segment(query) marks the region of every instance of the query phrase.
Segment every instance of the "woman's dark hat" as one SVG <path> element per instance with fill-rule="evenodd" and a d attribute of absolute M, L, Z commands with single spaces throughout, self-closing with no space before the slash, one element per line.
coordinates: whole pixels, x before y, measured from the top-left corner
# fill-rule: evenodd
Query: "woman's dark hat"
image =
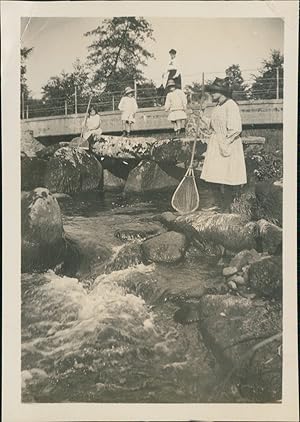
<path fill-rule="evenodd" d="M 176 54 L 177 53 L 175 49 L 171 49 L 170 51 L 169 49 L 169 54 Z"/>
<path fill-rule="evenodd" d="M 211 85 L 206 86 L 206 90 L 209 92 L 217 92 L 222 94 L 228 97 L 231 97 L 232 93 L 232 87 L 231 89 L 229 78 L 224 78 L 224 79 L 216 77 L 214 81 Z"/>

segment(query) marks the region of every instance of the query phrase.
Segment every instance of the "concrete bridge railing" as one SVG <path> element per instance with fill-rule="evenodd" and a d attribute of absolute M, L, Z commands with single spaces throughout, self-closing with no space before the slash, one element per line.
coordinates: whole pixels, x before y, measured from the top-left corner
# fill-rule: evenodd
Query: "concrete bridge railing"
<path fill-rule="evenodd" d="M 31 130 L 34 137 L 40 137 L 63 136 L 71 135 L 76 136 L 81 133 L 81 128 L 85 114 L 73 114 L 64 116 L 53 116 L 36 118 L 21 120 L 21 127 L 22 131 Z M 266 100 L 244 101 L 239 101 L 242 120 L 244 126 L 278 125 L 282 125 L 283 121 L 283 99 L 277 100 Z M 167 119 L 167 114 L 162 107 L 156 107 L 154 108 L 147 108 L 139 109 L 136 115 L 136 122 L 133 130 L 140 131 L 167 130 L 172 128 L 171 124 Z M 107 133 L 112 134 L 121 132 L 122 128 L 119 111 L 100 112 L 102 123 L 103 133 Z M 207 107 L 206 114 L 209 116 L 213 108 L 213 103 Z"/>

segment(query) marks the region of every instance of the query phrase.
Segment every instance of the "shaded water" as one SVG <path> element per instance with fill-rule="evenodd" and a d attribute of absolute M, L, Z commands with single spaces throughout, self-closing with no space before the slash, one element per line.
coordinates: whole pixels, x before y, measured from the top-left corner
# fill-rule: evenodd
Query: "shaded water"
<path fill-rule="evenodd" d="M 147 199 L 135 198 L 129 199 L 117 194 L 95 195 L 61 201 L 65 232 L 81 243 L 88 252 L 91 262 L 79 266 L 77 278 L 58 275 L 52 271 L 42 274 L 22 274 L 22 401 L 52 402 L 205 402 L 217 382 L 215 361 L 204 345 L 196 322 L 186 326 L 175 322 L 173 316 L 188 290 L 193 291 L 195 297 L 200 296 L 204 284 L 210 279 L 214 282 L 220 275 L 215 260 L 201 259 L 191 253 L 184 262 L 173 265 L 143 265 L 130 254 L 122 253 L 129 247 L 114 236 L 114 232 L 125 224 L 142 223 L 148 221 L 156 214 L 169 209 L 170 197 L 166 194 Z M 117 255 L 123 258 L 122 266 L 114 266 Z M 97 276 L 90 280 L 89 273 L 92 267 Z M 139 241 L 134 241 L 128 245 L 138 247 Z M 201 203 L 205 206 L 205 195 Z"/>

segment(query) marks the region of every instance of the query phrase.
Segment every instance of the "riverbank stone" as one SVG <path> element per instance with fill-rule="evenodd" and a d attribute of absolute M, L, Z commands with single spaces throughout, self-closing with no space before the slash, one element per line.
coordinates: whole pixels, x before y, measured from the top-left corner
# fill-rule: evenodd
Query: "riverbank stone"
<path fill-rule="evenodd" d="M 222 272 L 224 277 L 229 277 L 237 273 L 238 269 L 234 266 L 229 266 L 231 267 L 227 267 L 223 268 L 223 272 Z"/>
<path fill-rule="evenodd" d="M 143 160 L 129 173 L 128 178 L 125 185 L 124 192 L 127 193 L 143 193 L 159 191 L 164 191 L 177 188 L 178 182 L 175 178 L 170 176 L 161 169 L 158 164 L 152 161 L 147 161 Z"/>
<path fill-rule="evenodd" d="M 46 161 L 40 159 L 36 157 L 29 157 L 25 155 L 21 155 L 21 189 L 26 191 L 30 191 L 38 187 L 45 187 L 45 177 L 47 164 Z"/>
<path fill-rule="evenodd" d="M 261 240 L 263 252 L 267 252 L 270 254 L 280 254 L 282 245 L 282 228 L 266 220 L 262 219 L 257 222 L 259 230 L 259 235 Z"/>
<path fill-rule="evenodd" d="M 58 149 L 48 163 L 45 177 L 46 187 L 52 192 L 61 192 L 69 194 L 100 189 L 100 184 L 102 180 L 102 167 L 98 160 L 91 154 L 80 148 L 63 147 L 63 148 Z"/>
<path fill-rule="evenodd" d="M 236 214 L 226 214 L 211 210 L 206 211 L 202 210 L 185 216 L 179 216 L 169 225 L 176 230 L 185 233 L 188 237 L 197 241 L 199 245 L 207 244 L 220 245 L 228 251 L 237 252 L 246 249 L 252 249 L 256 247 L 257 235 L 257 228 L 255 222 L 249 222 L 249 220 L 243 216 Z"/>
<path fill-rule="evenodd" d="M 66 244 L 64 234 L 61 211 L 57 201 L 46 188 L 37 188 L 23 196 L 21 204 L 22 242 L 22 272 L 39 271 L 47 270 L 54 267 L 62 261 L 65 253 Z"/>
<path fill-rule="evenodd" d="M 161 225 L 154 222 L 136 222 L 134 223 L 130 223 L 124 224 L 118 227 L 114 234 L 116 237 L 125 242 L 133 240 L 144 239 L 160 234 L 166 231 Z"/>
<path fill-rule="evenodd" d="M 262 256 L 260 260 L 255 262 L 250 265 L 249 272 L 249 284 L 254 291 L 261 296 L 278 299 L 280 300 L 282 296 L 282 259 L 276 256 Z"/>
<path fill-rule="evenodd" d="M 281 343 L 281 337 L 263 345 L 262 341 L 278 334 L 279 337 L 282 329 L 282 313 L 280 305 L 266 302 L 263 307 L 260 300 L 252 300 L 227 294 L 225 295 L 206 295 L 201 298 L 199 310 L 200 316 L 199 328 L 207 347 L 211 350 L 225 371 L 224 379 L 231 373 L 227 382 L 235 382 L 238 386 L 242 396 L 253 401 L 266 402 L 280 400 L 281 396 L 282 364 L 278 349 Z M 261 343 L 255 354 L 253 347 Z"/>
<path fill-rule="evenodd" d="M 143 242 L 142 246 L 142 250 L 145 257 L 147 261 L 154 262 L 172 263 L 177 262 L 183 258 L 186 249 L 188 244 L 185 236 L 181 233 L 171 231 L 154 237 Z"/>
<path fill-rule="evenodd" d="M 232 258 L 230 262 L 230 267 L 234 267 L 238 270 L 236 271 L 241 271 L 243 267 L 247 265 L 260 259 L 260 255 L 259 254 L 255 249 L 250 249 L 252 250 L 245 250 L 241 251 Z"/>
<path fill-rule="evenodd" d="M 37 153 L 45 148 L 46 147 L 33 136 L 33 131 L 29 130 L 27 130 L 21 132 L 21 152 L 26 153 L 24 154 L 28 156 L 26 157 L 36 157 Z"/>

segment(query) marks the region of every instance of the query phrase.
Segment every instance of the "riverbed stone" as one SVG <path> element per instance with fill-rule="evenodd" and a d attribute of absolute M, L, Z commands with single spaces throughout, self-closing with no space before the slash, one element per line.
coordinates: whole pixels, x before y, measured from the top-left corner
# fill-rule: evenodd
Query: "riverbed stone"
<path fill-rule="evenodd" d="M 98 160 L 91 154 L 80 148 L 63 147 L 63 148 L 58 149 L 48 163 L 45 179 L 46 187 L 53 192 L 61 192 L 69 194 L 100 189 L 100 184 L 102 180 L 102 167 Z"/>
<path fill-rule="evenodd" d="M 171 231 L 154 237 L 143 242 L 142 246 L 142 250 L 147 261 L 154 262 L 158 262 L 173 263 L 178 261 L 182 259 L 184 255 L 185 251 L 187 247 L 187 241 L 185 236 L 181 233 Z"/>
<path fill-rule="evenodd" d="M 244 249 L 252 249 L 256 247 L 257 235 L 257 230 L 256 223 L 249 221 L 246 217 L 236 214 L 219 213 L 219 212 L 212 210 L 203 210 L 187 215 L 177 217 L 175 221 L 172 224 L 173 229 L 183 232 L 189 237 L 196 240 L 199 244 L 209 244 L 220 245 L 228 251 L 238 252 Z"/>
<path fill-rule="evenodd" d="M 262 244 L 262 248 L 263 252 L 267 252 L 270 254 L 277 254 L 281 252 L 282 240 L 282 228 L 266 220 L 262 219 L 257 222 L 259 230 L 259 234 Z"/>
<path fill-rule="evenodd" d="M 129 193 L 143 193 L 168 190 L 177 188 L 178 182 L 175 178 L 170 176 L 161 169 L 158 164 L 152 161 L 147 161 L 143 160 L 129 173 L 124 190 L 124 192 Z"/>
<path fill-rule="evenodd" d="M 229 278 L 228 281 L 233 282 L 238 286 L 241 286 L 246 284 L 245 280 L 243 276 L 238 274 L 235 274 Z"/>
<path fill-rule="evenodd" d="M 255 249 L 250 249 L 252 250 L 245 250 L 241 251 L 232 258 L 230 262 L 230 266 L 232 267 L 236 267 L 237 271 L 241 271 L 242 268 L 248 264 L 255 261 L 260 259 L 260 255 L 259 254 Z"/>
<path fill-rule="evenodd" d="M 282 311 L 280 305 L 266 302 L 263 307 L 260 301 L 227 294 L 225 295 L 205 295 L 200 300 L 200 330 L 205 342 L 225 370 L 225 376 L 232 370 L 232 375 L 228 382 L 237 382 L 242 396 L 254 401 L 264 402 L 280 400 L 281 396 L 282 364 L 278 349 L 281 343 L 281 337 L 262 346 L 254 353 L 253 347 L 262 341 L 275 335 L 279 337 L 282 330 Z"/>
<path fill-rule="evenodd" d="M 38 187 L 45 187 L 45 177 L 47 164 L 46 161 L 40 159 L 36 157 L 29 157 L 25 155 L 21 155 L 21 189 L 26 191 L 30 191 Z"/>
<path fill-rule="evenodd" d="M 24 154 L 28 156 L 26 157 L 36 157 L 38 151 L 42 151 L 45 147 L 42 143 L 37 140 L 33 135 L 33 131 L 29 130 L 25 130 L 27 131 L 22 131 L 21 136 L 21 152 L 26 153 Z"/>
<path fill-rule="evenodd" d="M 117 190 L 121 190 L 124 188 L 126 181 L 123 179 L 112 174 L 109 170 L 105 169 L 103 171 L 103 182 L 104 190 L 110 191 Z"/>
<path fill-rule="evenodd" d="M 47 270 L 54 267 L 63 260 L 66 244 L 64 234 L 61 211 L 57 201 L 46 188 L 37 188 L 23 196 L 21 207 L 22 237 L 22 272 L 39 271 Z"/>
<path fill-rule="evenodd" d="M 153 222 L 136 222 L 134 223 L 129 223 L 119 226 L 115 232 L 115 236 L 122 241 L 127 241 L 141 239 L 145 239 L 162 233 L 166 231 L 161 225 Z"/>
<path fill-rule="evenodd" d="M 231 267 L 227 267 L 223 268 L 223 272 L 222 272 L 224 277 L 228 277 L 233 275 L 237 273 L 238 269 L 234 266 L 229 266 Z"/>
<path fill-rule="evenodd" d="M 249 272 L 249 284 L 254 291 L 261 296 L 264 296 L 270 298 L 281 299 L 282 293 L 282 259 L 276 256 L 262 256 L 260 260 L 255 262 L 250 265 Z"/>

